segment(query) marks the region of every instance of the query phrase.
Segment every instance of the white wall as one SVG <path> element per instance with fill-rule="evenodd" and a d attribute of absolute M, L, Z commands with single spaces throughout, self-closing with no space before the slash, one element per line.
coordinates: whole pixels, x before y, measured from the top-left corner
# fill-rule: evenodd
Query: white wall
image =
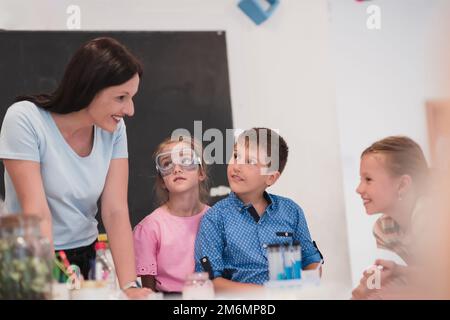
<path fill-rule="evenodd" d="M 80 4 L 82 30 L 226 30 L 234 123 L 236 128 L 248 128 L 254 126 L 266 126 L 278 129 L 290 145 L 290 156 L 285 173 L 272 191 L 292 198 L 304 207 L 312 234 L 326 257 L 324 280 L 350 287 L 350 274 L 346 232 L 338 132 L 336 119 L 333 71 L 330 60 L 327 4 L 325 0 L 284 0 L 270 20 L 257 28 L 237 7 L 237 1 L 225 0 L 183 0 L 101 1 L 23 1 L 11 0 L 0 3 L 0 28 L 28 30 L 64 30 L 66 26 L 66 9 L 69 4 Z M 135 114 L 139 117 L 139 105 Z"/>
<path fill-rule="evenodd" d="M 428 155 L 428 146 L 425 110 L 425 101 L 436 96 L 439 89 L 430 74 L 431 70 L 429 65 L 430 51 L 430 27 L 440 4 L 446 1 L 436 0 L 376 0 L 365 3 L 358 3 L 354 1 L 329 0 L 331 21 L 333 63 L 336 68 L 336 98 L 344 182 L 344 189 L 352 278 L 354 285 L 358 282 L 362 274 L 362 270 L 375 261 L 375 243 L 371 232 L 373 224 L 377 216 L 367 216 L 359 196 L 355 192 L 359 179 L 359 159 L 361 152 L 373 142 L 386 136 L 400 134 L 409 136 L 418 142 Z M 366 10 L 369 5 L 378 5 L 381 10 L 381 30 L 369 30 L 366 26 L 368 15 Z"/>

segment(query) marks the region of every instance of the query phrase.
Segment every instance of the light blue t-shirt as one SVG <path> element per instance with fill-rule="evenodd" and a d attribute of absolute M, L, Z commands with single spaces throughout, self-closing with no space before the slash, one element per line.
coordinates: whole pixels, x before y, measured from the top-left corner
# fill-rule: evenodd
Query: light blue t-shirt
<path fill-rule="evenodd" d="M 94 130 L 94 141 L 91 153 L 85 157 L 80 157 L 65 140 L 49 112 L 28 101 L 21 101 L 14 104 L 8 109 L 3 121 L 0 134 L 0 159 L 10 159 L 27 160 L 39 162 L 43 184 L 48 204 L 52 215 L 53 235 L 54 244 L 56 251 L 90 245 L 98 235 L 97 222 L 95 218 L 98 210 L 97 203 L 103 190 L 109 166 L 112 159 L 119 158 L 128 158 L 126 128 L 122 119 L 114 132 L 110 133 L 96 126 Z M 5 204 L 8 211 L 12 213 L 21 212 L 21 207 L 11 180 L 5 169 Z"/>

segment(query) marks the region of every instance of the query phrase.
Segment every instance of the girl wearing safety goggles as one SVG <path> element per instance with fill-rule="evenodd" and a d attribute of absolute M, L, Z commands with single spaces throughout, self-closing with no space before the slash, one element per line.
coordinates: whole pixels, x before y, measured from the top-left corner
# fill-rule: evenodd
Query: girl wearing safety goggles
<path fill-rule="evenodd" d="M 208 196 L 206 167 L 203 161 L 200 144 L 191 137 L 183 137 L 175 142 L 169 138 L 163 141 L 156 149 L 154 154 L 157 173 L 155 184 L 156 196 L 159 202 L 160 206 L 137 225 L 134 230 L 134 234 L 137 274 L 141 276 L 143 286 L 147 287 L 155 291 L 168 292 L 181 292 L 186 277 L 194 271 L 194 245 L 196 236 L 201 218 L 209 207 L 205 204 Z"/>

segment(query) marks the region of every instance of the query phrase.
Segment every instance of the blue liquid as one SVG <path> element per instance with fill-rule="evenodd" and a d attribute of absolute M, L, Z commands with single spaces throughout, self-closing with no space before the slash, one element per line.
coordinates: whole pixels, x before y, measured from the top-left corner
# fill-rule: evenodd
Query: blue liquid
<path fill-rule="evenodd" d="M 293 270 L 292 266 L 288 266 L 290 267 L 285 267 L 285 276 L 287 280 L 293 279 Z"/>
<path fill-rule="evenodd" d="M 301 261 L 295 261 L 294 265 L 293 270 L 294 279 L 301 279 Z"/>

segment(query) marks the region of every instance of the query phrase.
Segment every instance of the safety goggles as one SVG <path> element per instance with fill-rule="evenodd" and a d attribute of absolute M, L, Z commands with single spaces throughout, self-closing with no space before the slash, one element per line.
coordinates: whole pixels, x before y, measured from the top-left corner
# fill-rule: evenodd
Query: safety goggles
<path fill-rule="evenodd" d="M 155 159 L 156 167 L 157 172 L 163 177 L 167 176 L 173 173 L 175 165 L 179 165 L 183 170 L 189 170 L 189 171 L 197 169 L 198 165 L 202 166 L 200 157 L 196 154 L 194 150 L 187 148 L 179 149 L 175 148 L 170 151 L 161 153 L 157 155 Z"/>

